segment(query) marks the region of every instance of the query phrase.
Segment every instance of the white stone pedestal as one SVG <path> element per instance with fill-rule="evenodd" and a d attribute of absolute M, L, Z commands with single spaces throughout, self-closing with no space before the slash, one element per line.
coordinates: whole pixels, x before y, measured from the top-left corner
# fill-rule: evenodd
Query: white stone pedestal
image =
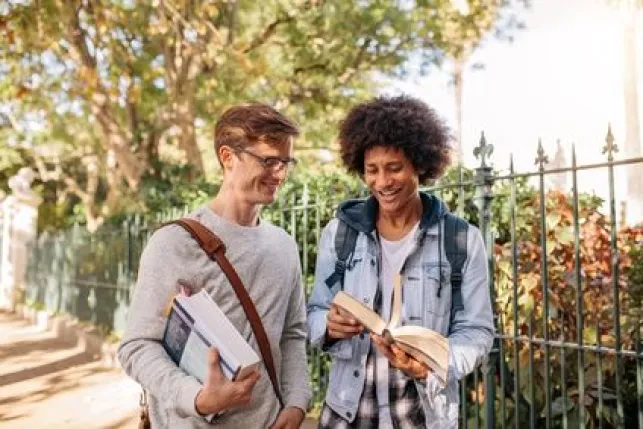
<path fill-rule="evenodd" d="M 18 174 L 9 180 L 9 185 L 13 193 L 3 200 L 1 204 L 2 226 L 2 247 L 0 255 L 0 308 L 15 310 L 16 305 L 23 302 L 26 279 L 26 270 L 32 244 L 36 238 L 38 207 L 43 200 L 29 188 L 35 175 L 30 168 L 22 168 Z"/>

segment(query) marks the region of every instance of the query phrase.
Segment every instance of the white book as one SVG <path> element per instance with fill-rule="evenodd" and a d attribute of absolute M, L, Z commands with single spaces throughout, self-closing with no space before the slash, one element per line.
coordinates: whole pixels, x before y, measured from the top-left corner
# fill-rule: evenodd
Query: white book
<path fill-rule="evenodd" d="M 257 369 L 261 360 L 253 348 L 249 345 L 211 297 L 205 290 L 201 291 L 191 296 L 178 295 L 173 299 L 162 342 L 166 351 L 175 363 L 186 372 L 204 383 L 207 376 L 207 357 L 208 349 L 213 346 L 218 349 L 220 358 L 220 366 L 225 376 L 231 380 L 242 379 Z"/>

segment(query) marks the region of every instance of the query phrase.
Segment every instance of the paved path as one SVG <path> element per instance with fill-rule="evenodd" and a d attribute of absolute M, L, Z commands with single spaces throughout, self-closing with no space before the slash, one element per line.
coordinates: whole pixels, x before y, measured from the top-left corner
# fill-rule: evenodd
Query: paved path
<path fill-rule="evenodd" d="M 77 345 L 64 342 L 51 332 L 43 331 L 12 314 L 0 311 L 0 429 L 40 428 L 83 429 L 91 428 L 114 429 L 137 428 L 139 386 L 117 369 L 109 369 L 102 365 L 97 356 L 88 355 Z M 307 421 L 301 428 L 310 429 L 315 427 L 314 421 Z"/>

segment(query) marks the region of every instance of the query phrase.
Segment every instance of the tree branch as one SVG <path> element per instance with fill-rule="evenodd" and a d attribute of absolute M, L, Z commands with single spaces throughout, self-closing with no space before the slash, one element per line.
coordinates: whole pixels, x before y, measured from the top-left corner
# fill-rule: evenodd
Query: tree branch
<path fill-rule="evenodd" d="M 364 42 L 353 61 L 350 67 L 348 67 L 344 73 L 339 76 L 338 80 L 341 84 L 345 84 L 354 76 L 358 69 L 363 59 L 364 55 L 372 42 L 372 39 L 369 38 Z"/>
<path fill-rule="evenodd" d="M 229 19 L 228 32 L 227 44 L 231 46 L 234 42 L 234 35 L 236 28 L 236 18 L 238 11 L 238 7 L 239 1 L 234 0 L 234 1 L 228 3 L 228 12 L 230 15 Z"/>
<path fill-rule="evenodd" d="M 266 43 L 272 36 L 275 33 L 278 26 L 284 23 L 290 22 L 294 19 L 290 16 L 284 16 L 277 19 L 268 25 L 260 35 L 259 35 L 253 40 L 250 43 L 242 52 L 245 54 L 250 53 L 250 52 Z"/>
<path fill-rule="evenodd" d="M 82 6 L 75 7 L 74 1 L 68 2 L 68 6 L 72 9 L 70 26 L 69 31 L 70 38 L 79 55 L 83 65 L 88 68 L 95 71 L 96 67 L 96 59 L 90 54 L 86 39 L 86 33 L 82 28 L 80 22 L 80 17 L 79 15 L 82 9 Z"/>
<path fill-rule="evenodd" d="M 328 65 L 327 63 L 316 63 L 318 64 L 313 64 L 306 66 L 298 67 L 293 70 L 293 73 L 296 75 L 310 71 L 315 70 L 326 70 Z"/>
<path fill-rule="evenodd" d="M 93 204 L 93 198 L 90 198 L 90 194 L 82 189 L 79 183 L 72 177 L 64 173 L 60 165 L 60 160 L 54 160 L 54 170 L 49 170 L 41 156 L 34 151 L 33 156 L 36 167 L 43 182 L 52 181 L 60 181 L 66 186 L 69 191 L 76 195 L 85 203 L 91 200 Z"/>

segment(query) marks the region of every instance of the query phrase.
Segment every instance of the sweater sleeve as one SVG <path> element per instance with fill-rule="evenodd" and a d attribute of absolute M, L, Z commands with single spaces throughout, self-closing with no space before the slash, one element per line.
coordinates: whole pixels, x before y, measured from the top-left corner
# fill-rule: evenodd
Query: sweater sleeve
<path fill-rule="evenodd" d="M 123 339 L 118 348 L 118 358 L 124 371 L 141 385 L 148 392 L 167 409 L 173 409 L 183 417 L 198 416 L 195 407 L 196 396 L 201 388 L 200 382 L 177 367 L 165 351 L 161 343 L 166 322 L 164 311 L 169 301 L 178 291 L 178 284 L 194 285 L 194 279 L 185 276 L 182 262 L 194 257 L 194 247 L 185 244 L 189 239 L 182 240 L 182 234 L 188 235 L 179 226 L 169 226 L 159 230 L 151 237 L 141 257 L 138 278 Z"/>
<path fill-rule="evenodd" d="M 294 251 L 294 259 L 296 263 L 296 273 L 293 286 L 290 294 L 284 328 L 280 344 L 282 358 L 280 383 L 285 404 L 285 407 L 297 407 L 306 412 L 312 396 L 307 367 L 306 342 L 307 333 L 306 328 L 305 296 L 302 283 L 302 278 L 298 253 L 295 246 Z"/>

